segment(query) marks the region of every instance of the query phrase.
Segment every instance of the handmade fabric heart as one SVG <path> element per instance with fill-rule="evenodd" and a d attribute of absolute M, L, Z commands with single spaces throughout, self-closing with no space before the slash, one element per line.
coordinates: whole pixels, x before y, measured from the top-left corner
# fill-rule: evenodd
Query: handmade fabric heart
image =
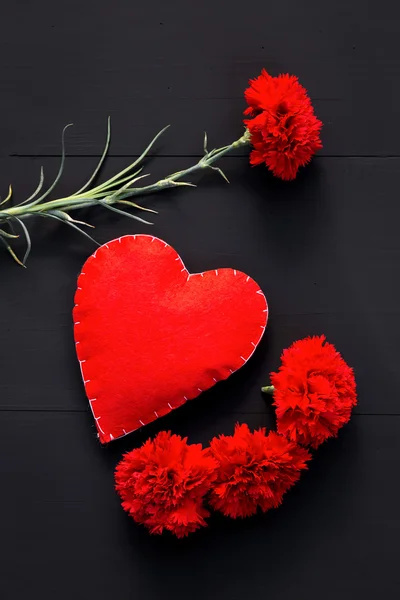
<path fill-rule="evenodd" d="M 227 268 L 192 274 L 188 272 L 176 251 L 164 241 L 147 235 L 128 235 L 104 244 L 87 260 L 79 277 L 73 313 L 75 343 L 86 391 L 96 424 L 100 441 L 105 443 L 125 435 L 168 413 L 228 377 L 246 363 L 261 340 L 268 319 L 268 306 L 264 295 L 253 279 L 238 271 Z"/>

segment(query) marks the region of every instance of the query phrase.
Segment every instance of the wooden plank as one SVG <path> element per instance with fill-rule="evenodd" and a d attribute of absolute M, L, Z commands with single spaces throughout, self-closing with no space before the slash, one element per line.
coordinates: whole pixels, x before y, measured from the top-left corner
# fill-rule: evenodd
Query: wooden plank
<path fill-rule="evenodd" d="M 400 94 L 398 30 L 400 7 L 392 2 L 368 3 L 363 1 L 322 3 L 317 0 L 272 4 L 261 0 L 253 0 L 251 14 L 246 14 L 241 3 L 220 3 L 217 11 L 214 0 L 206 0 L 192 5 L 189 14 L 184 0 L 160 4 L 158 0 L 133 5 L 130 0 L 121 0 L 110 10 L 109 2 L 96 2 L 95 15 L 91 4 L 78 1 L 54 3 L 42 0 L 39 19 L 36 4 L 17 0 L 6 6 L 0 43 L 2 66 L 0 85 L 0 155 L 41 155 L 60 154 L 60 131 L 66 123 L 75 122 L 77 127 L 67 135 L 69 153 L 83 155 L 101 153 L 107 115 L 112 115 L 114 134 L 112 153 L 119 155 L 139 154 L 153 134 L 170 122 L 174 128 L 157 149 L 165 155 L 201 154 L 203 133 L 206 128 L 212 145 L 226 145 L 241 134 L 241 116 L 244 108 L 243 91 L 249 78 L 255 77 L 264 66 L 274 75 L 288 71 L 296 74 L 309 90 L 319 116 L 324 122 L 323 138 L 325 155 L 399 155 L 400 124 L 396 99 Z"/>
<path fill-rule="evenodd" d="M 299 483 L 286 497 L 282 506 L 275 511 L 237 522 L 214 515 L 209 527 L 182 541 L 166 536 L 151 536 L 123 513 L 113 487 L 113 470 L 123 451 L 141 443 L 142 436 L 101 449 L 92 435 L 91 421 L 85 414 L 1 413 L 0 460 L 2 491 L 0 499 L 0 523 L 3 547 L 1 584 L 7 598 L 23 598 L 29 588 L 33 597 L 68 599 L 72 597 L 108 598 L 112 595 L 150 600 L 160 597 L 201 600 L 208 598 L 242 598 L 244 586 L 249 598 L 264 599 L 267 591 L 271 597 L 320 599 L 322 593 L 325 600 L 383 597 L 397 597 L 400 592 L 400 579 L 398 571 L 398 540 L 400 533 L 398 499 L 400 491 L 396 473 L 400 451 L 399 418 L 356 416 L 340 436 L 320 449 Z M 190 441 L 207 443 L 212 436 L 222 431 L 229 434 L 234 424 L 232 417 L 216 418 L 210 410 L 206 420 L 187 420 L 174 430 L 189 437 Z M 270 424 L 263 417 L 251 415 L 241 418 L 253 427 Z"/>
<path fill-rule="evenodd" d="M 165 158 L 146 163 L 156 178 L 181 168 L 201 156 L 204 130 L 208 132 L 210 147 L 224 145 L 242 134 L 243 88 L 264 66 L 273 74 L 295 72 L 309 91 L 319 117 L 324 121 L 322 153 L 296 181 L 288 185 L 273 179 L 262 169 L 250 169 L 245 154 L 222 163 L 233 185 L 207 174 L 197 190 L 179 190 L 145 200 L 159 212 L 151 231 L 176 247 L 192 272 L 227 265 L 247 272 L 260 282 L 269 299 L 271 318 L 267 334 L 251 362 L 231 379 L 170 415 L 107 447 L 99 447 L 74 354 L 71 315 L 77 273 L 93 248 L 85 239 L 55 223 L 33 221 L 33 251 L 27 272 L 19 268 L 0 251 L 0 329 L 1 333 L 0 390 L 0 527 L 3 552 L 0 563 L 0 597 L 5 600 L 23 600 L 29 595 L 47 600 L 129 598 L 144 600 L 264 599 L 351 600 L 399 597 L 398 540 L 400 536 L 398 466 L 400 449 L 398 392 L 399 386 L 400 283 L 397 275 L 400 256 L 398 178 L 400 167 L 398 100 L 400 92 L 399 3 L 342 0 L 274 3 L 256 0 L 248 7 L 233 0 L 110 2 L 12 0 L 2 6 L 0 46 L 0 194 L 12 182 L 21 201 L 36 188 L 41 161 L 20 156 L 60 156 L 60 131 L 68 121 L 77 124 L 68 133 L 68 160 L 59 196 L 81 186 L 102 150 L 107 115 L 112 116 L 113 140 L 107 174 L 126 165 L 166 123 L 174 126 L 151 153 Z M 210 527 L 181 542 L 170 537 L 151 537 L 124 514 L 113 488 L 113 470 L 124 453 L 165 427 L 206 445 L 213 435 L 232 432 L 235 421 L 273 428 L 273 411 L 259 391 L 269 371 L 278 367 L 280 350 L 299 337 L 324 332 L 356 369 L 360 402 L 351 423 L 316 453 L 310 467 L 279 510 L 238 522 L 213 516 Z M 80 215 L 96 224 L 95 236 L 102 242 L 127 233 L 150 231 L 132 221 L 96 210 Z M 43 159 L 47 184 L 56 173 L 58 159 Z"/>
<path fill-rule="evenodd" d="M 193 416 L 211 408 L 223 413 L 264 413 L 267 404 L 259 391 L 270 371 L 277 368 L 281 351 L 296 339 L 312 334 L 326 334 L 356 371 L 359 394 L 358 413 L 400 413 L 396 391 L 399 387 L 400 283 L 396 274 L 400 258 L 398 228 L 400 204 L 396 193 L 400 160 L 320 158 L 291 185 L 276 181 L 263 171 L 250 169 L 245 159 L 227 159 L 223 166 L 232 181 L 230 186 L 213 173 L 204 176 L 197 189 L 177 190 L 148 198 L 147 204 L 159 211 L 152 229 L 98 209 L 81 216 L 96 225 L 95 235 L 101 243 L 128 233 L 148 232 L 165 239 L 179 251 L 192 272 L 229 266 L 246 272 L 257 280 L 266 293 L 270 307 L 270 321 L 266 336 L 252 361 L 228 381 L 193 403 Z M 0 255 L 0 276 L 3 283 L 0 298 L 0 325 L 2 333 L 2 376 L 0 382 L 0 409 L 57 410 L 87 410 L 87 405 L 74 352 L 71 317 L 76 279 L 82 265 L 94 248 L 86 239 L 58 224 L 40 221 L 33 224 L 33 252 L 27 270 L 22 270 L 2 251 Z M 25 159 L 5 159 L 0 162 L 3 191 L 9 181 L 15 181 L 16 197 L 22 199 L 35 188 L 40 161 Z M 67 164 L 67 174 L 59 189 L 60 195 L 66 195 L 81 185 L 95 163 L 95 159 L 71 159 Z M 161 159 L 150 164 L 155 177 L 177 170 L 190 162 L 179 159 Z M 111 159 L 106 174 L 126 166 L 126 159 Z M 48 177 L 56 170 L 57 160 L 45 159 L 45 170 Z"/>

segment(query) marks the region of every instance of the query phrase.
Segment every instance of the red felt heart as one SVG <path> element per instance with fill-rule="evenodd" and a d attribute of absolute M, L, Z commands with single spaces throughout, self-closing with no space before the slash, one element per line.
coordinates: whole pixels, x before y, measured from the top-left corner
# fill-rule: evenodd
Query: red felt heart
<path fill-rule="evenodd" d="M 104 443 L 127 434 L 180 406 L 229 376 L 248 361 L 261 339 L 267 323 L 268 309 L 265 297 L 257 284 L 249 276 L 232 269 L 219 269 L 191 275 L 174 249 L 162 240 L 146 235 L 128 235 L 104 244 L 87 260 L 79 277 L 73 313 L 75 343 L 86 391 L 96 424 L 100 441 Z"/>

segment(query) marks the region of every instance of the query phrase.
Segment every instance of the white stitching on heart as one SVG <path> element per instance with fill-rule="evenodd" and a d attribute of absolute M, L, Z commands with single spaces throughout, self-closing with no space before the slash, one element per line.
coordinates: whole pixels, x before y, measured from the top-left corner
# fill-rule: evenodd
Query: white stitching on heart
<path fill-rule="evenodd" d="M 243 356 L 239 356 L 245 363 L 250 359 L 258 345 L 266 328 L 264 325 L 260 325 L 262 332 L 256 343 L 252 342 L 253 350 L 246 360 Z M 180 261 L 183 267 L 181 272 L 186 271 L 188 274 L 187 282 L 193 275 L 199 275 L 203 277 L 205 272 L 195 273 L 189 273 L 186 268 L 181 257 L 177 256 L 175 260 Z M 99 429 L 103 435 L 106 435 L 99 423 L 100 417 L 96 417 L 93 410 L 92 402 L 97 399 L 89 399 L 89 403 L 95 420 Z M 124 237 L 132 237 L 136 241 L 136 234 L 134 235 L 128 235 L 112 240 L 107 244 L 103 244 L 102 248 L 106 247 L 109 251 L 109 244 L 119 242 L 119 244 Z M 267 313 L 266 318 L 268 314 L 268 308 L 265 296 L 261 289 L 257 289 L 256 293 L 263 296 L 267 307 L 261 312 Z M 86 359 L 84 360 L 79 360 L 84 385 L 91 380 L 85 380 L 83 372 L 82 364 L 86 363 Z M 152 243 L 156 240 L 164 244 L 164 248 L 170 246 L 162 240 L 156 237 L 152 237 Z M 124 429 L 122 429 L 125 436 L 136 430 L 134 429 L 128 432 Z M 92 255 L 91 258 L 96 258 L 98 248 Z M 151 236 L 144 234 L 137 234 L 141 237 L 151 237 Z M 171 411 L 175 409 L 169 402 L 168 405 Z M 113 435 L 110 432 L 109 436 L 111 440 L 115 439 Z M 139 423 L 145 427 L 145 423 L 139 419 Z M 237 276 L 237 270 L 233 269 L 234 276 Z M 250 281 L 250 276 L 246 276 L 246 282 Z M 160 418 L 155 410 L 154 411 L 156 418 Z M 213 382 L 218 383 L 217 379 L 213 377 Z M 218 269 L 215 270 L 215 275 L 218 276 Z M 236 372 L 229 368 L 230 373 L 234 373 Z M 183 400 L 188 401 L 188 399 L 185 395 Z M 77 345 L 81 342 L 76 340 L 75 344 Z M 74 325 L 80 324 L 80 322 L 75 322 Z M 81 275 L 85 275 L 85 272 L 81 272 Z M 199 392 L 204 392 L 199 388 L 198 388 Z M 77 289 L 82 290 L 79 286 Z"/>
<path fill-rule="evenodd" d="M 101 416 L 96 417 L 96 415 L 92 405 L 93 402 L 97 400 L 96 398 L 91 398 L 93 399 L 89 399 L 89 405 L 91 409 L 93 417 L 96 422 L 97 426 L 99 430 L 104 435 L 106 435 L 99 423 Z M 81 375 L 84 383 L 85 389 L 86 393 L 87 392 L 86 388 L 86 384 L 90 382 L 90 380 L 85 380 L 85 378 L 83 370 L 83 363 L 86 363 L 86 359 L 82 359 L 84 360 L 79 360 Z M 110 440 L 113 440 L 114 438 L 111 433 L 110 436 Z M 81 342 L 78 341 L 74 343 L 77 345 Z M 75 325 L 80 323 L 79 322 L 75 322 Z M 77 304 L 74 306 L 78 306 Z"/>
<path fill-rule="evenodd" d="M 100 418 L 101 419 L 100 415 L 99 417 L 95 417 L 95 420 L 99 429 L 103 434 L 104 436 L 105 434 L 105 433 L 102 429 L 99 423 Z"/>

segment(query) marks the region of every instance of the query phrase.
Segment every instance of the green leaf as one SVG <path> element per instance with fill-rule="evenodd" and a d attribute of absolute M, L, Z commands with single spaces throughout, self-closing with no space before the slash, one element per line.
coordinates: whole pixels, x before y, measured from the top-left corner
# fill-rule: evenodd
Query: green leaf
<path fill-rule="evenodd" d="M 151 225 L 153 225 L 153 223 L 144 220 L 137 216 L 122 210 L 118 209 L 113 206 L 110 205 L 105 202 L 99 200 L 99 204 L 118 214 L 134 219 L 144 224 Z"/>
<path fill-rule="evenodd" d="M 31 249 L 31 241 L 29 233 L 27 228 L 21 219 L 14 217 L 14 219 L 18 222 L 22 229 L 24 233 L 26 239 L 27 247 L 22 263 L 24 267 L 29 256 Z"/>
<path fill-rule="evenodd" d="M 204 140 L 203 147 L 205 156 L 206 155 L 208 154 L 207 145 L 208 140 L 207 136 L 207 132 L 205 130 L 204 135 Z"/>
<path fill-rule="evenodd" d="M 77 195 L 87 189 L 96 177 L 99 172 L 106 157 L 108 152 L 111 136 L 111 122 L 110 117 L 108 117 L 107 134 L 106 143 L 100 160 L 97 166 L 92 175 L 85 185 L 77 191 L 75 195 Z"/>
<path fill-rule="evenodd" d="M 55 179 L 53 183 L 43 195 L 38 198 L 33 202 L 32 202 L 30 206 L 35 206 L 47 197 L 53 190 L 57 184 L 61 177 L 63 172 L 65 160 L 65 131 L 74 124 L 69 124 L 64 127 L 62 134 L 62 143 L 61 141 L 62 149 L 62 155 L 59 170 Z"/>
<path fill-rule="evenodd" d="M 228 184 L 230 183 L 227 177 L 222 170 L 218 167 L 214 167 L 210 166 L 211 169 L 219 173 L 222 177 Z"/>
<path fill-rule="evenodd" d="M 4 200 L 0 202 L 0 205 L 2 205 L 6 203 L 11 199 L 12 195 L 12 187 L 10 183 L 9 187 L 9 191 L 8 195 Z"/>
<path fill-rule="evenodd" d="M 0 240 L 4 245 L 15 261 L 16 262 L 21 266 L 25 268 L 27 268 L 25 266 L 19 259 L 16 255 L 11 247 L 5 240 L 2 236 L 0 236 Z"/>
<path fill-rule="evenodd" d="M 97 242 L 97 241 L 84 231 L 78 227 L 73 223 L 58 216 L 52 212 L 46 212 L 48 213 L 42 212 L 44 213 L 38 213 L 38 215 L 55 219 L 71 227 L 79 232 L 84 236 L 94 243 L 98 246 L 102 245 Z"/>
<path fill-rule="evenodd" d="M 146 174 L 139 176 L 131 179 L 123 186 L 119 189 L 115 191 L 109 196 L 105 198 L 111 201 L 118 200 L 119 197 L 123 198 L 126 197 L 124 194 L 125 191 L 129 190 L 130 186 L 137 181 L 144 178 L 148 177 L 150 174 Z"/>
<path fill-rule="evenodd" d="M 118 198 L 118 204 L 124 204 L 132 207 L 138 209 L 149 212 L 154 214 L 158 214 L 158 212 L 152 209 L 145 207 L 142 206 L 130 201 L 124 200 L 119 200 Z"/>
<path fill-rule="evenodd" d="M 44 180 L 44 173 L 43 166 L 41 166 L 40 178 L 39 183 L 36 189 L 32 195 L 24 201 L 19 204 L 18 205 L 18 206 L 22 206 L 27 204 L 34 199 L 36 195 L 40 192 L 43 186 Z"/>
<path fill-rule="evenodd" d="M 161 130 L 152 140 L 150 143 L 142 153 L 135 161 L 122 171 L 120 172 L 100 186 L 94 189 L 99 190 L 110 187 L 111 182 L 119 181 L 121 178 L 123 176 L 130 171 L 141 162 L 161 135 L 169 128 L 169 124 Z"/>
<path fill-rule="evenodd" d="M 11 234 L 2 229 L 0 229 L 0 235 L 6 238 L 16 239 L 19 238 L 19 235 Z"/>
<path fill-rule="evenodd" d="M 80 224 L 91 228 L 95 228 L 94 226 L 90 224 L 83 221 L 73 219 L 68 213 L 60 210 L 52 210 L 51 213 L 56 216 L 60 217 L 61 220 L 63 220 L 77 224 Z"/>

